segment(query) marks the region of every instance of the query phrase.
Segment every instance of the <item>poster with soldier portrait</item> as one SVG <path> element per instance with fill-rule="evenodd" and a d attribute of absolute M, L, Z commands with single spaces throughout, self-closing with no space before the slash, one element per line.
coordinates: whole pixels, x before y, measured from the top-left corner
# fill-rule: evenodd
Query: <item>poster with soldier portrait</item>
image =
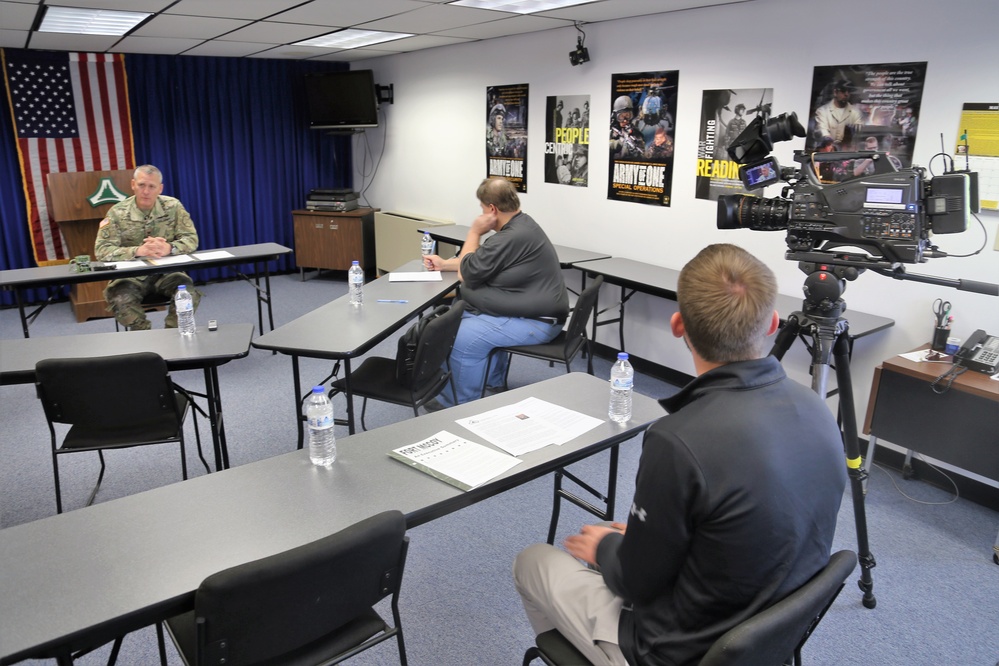
<path fill-rule="evenodd" d="M 548 96 L 546 102 L 545 157 L 545 182 L 582 187 L 588 186 L 588 156 L 590 127 L 589 118 L 590 95 L 569 95 L 567 96 Z"/>
<path fill-rule="evenodd" d="M 696 198 L 716 201 L 720 195 L 743 194 L 747 193 L 739 177 L 739 164 L 731 160 L 727 152 L 729 145 L 759 116 L 769 116 L 772 104 L 773 88 L 741 89 L 707 90 L 703 91 L 695 186 Z"/>
<path fill-rule="evenodd" d="M 525 193 L 527 189 L 527 142 L 528 84 L 508 85 L 487 87 L 487 116 L 486 143 L 487 177 L 496 176 L 506 178 L 515 184 L 518 192 Z"/>
<path fill-rule="evenodd" d="M 663 206 L 670 206 L 674 153 L 675 119 L 678 79 L 678 71 L 612 74 L 609 131 L 609 164 L 608 199 Z"/>
<path fill-rule="evenodd" d="M 876 151 L 896 169 L 911 167 L 926 70 L 927 62 L 822 66 L 814 67 L 811 104 L 807 123 L 806 152 L 853 152 Z M 827 160 L 819 163 L 820 176 L 823 180 L 836 182 L 874 172 L 877 167 L 871 159 Z"/>

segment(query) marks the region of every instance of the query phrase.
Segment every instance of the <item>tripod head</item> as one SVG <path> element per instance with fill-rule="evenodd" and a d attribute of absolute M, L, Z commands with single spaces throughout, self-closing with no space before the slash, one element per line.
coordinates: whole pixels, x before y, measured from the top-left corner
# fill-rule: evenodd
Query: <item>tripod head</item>
<path fill-rule="evenodd" d="M 846 282 L 855 280 L 864 271 L 853 266 L 803 261 L 797 265 L 807 276 L 803 286 L 805 298 L 803 304 L 803 313 L 812 319 L 821 320 L 838 320 L 846 308 L 845 302 L 841 297 L 846 287 Z"/>

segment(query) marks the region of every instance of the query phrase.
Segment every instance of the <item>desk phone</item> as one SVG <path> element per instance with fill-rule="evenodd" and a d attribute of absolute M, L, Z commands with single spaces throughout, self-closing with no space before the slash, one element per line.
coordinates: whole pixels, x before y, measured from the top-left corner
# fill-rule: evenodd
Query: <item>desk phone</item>
<path fill-rule="evenodd" d="M 999 361 L 999 337 L 988 335 L 983 329 L 978 329 L 971 335 L 967 341 L 955 355 L 955 363 L 976 371 L 988 374 L 996 374 Z"/>

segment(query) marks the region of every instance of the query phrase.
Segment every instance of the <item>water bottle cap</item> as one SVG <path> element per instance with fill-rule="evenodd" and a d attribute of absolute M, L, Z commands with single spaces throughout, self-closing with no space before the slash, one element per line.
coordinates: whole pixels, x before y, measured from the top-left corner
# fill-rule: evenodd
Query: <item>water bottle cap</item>
<path fill-rule="evenodd" d="M 357 266 L 359 265 L 359 261 L 355 260 L 353 262 L 352 260 L 352 265 Z"/>
<path fill-rule="evenodd" d="M 619 352 L 617 356 L 618 360 L 627 360 L 630 358 L 629 357 L 628 353 L 623 352 Z"/>
<path fill-rule="evenodd" d="M 323 386 L 314 386 L 312 390 L 313 395 L 314 394 L 321 394 L 325 393 L 325 390 Z"/>
<path fill-rule="evenodd" d="M 178 290 L 182 290 L 186 291 L 186 285 L 181 284 L 181 285 L 178 286 Z"/>

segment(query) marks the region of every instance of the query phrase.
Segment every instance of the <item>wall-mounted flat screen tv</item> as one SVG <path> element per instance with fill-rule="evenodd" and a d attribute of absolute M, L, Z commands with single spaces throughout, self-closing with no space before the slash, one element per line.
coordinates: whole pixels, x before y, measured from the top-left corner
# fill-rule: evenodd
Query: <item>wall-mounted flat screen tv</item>
<path fill-rule="evenodd" d="M 305 78 L 309 125 L 314 129 L 345 129 L 378 127 L 378 106 L 376 89 L 372 70 L 352 70 L 307 74 Z"/>

